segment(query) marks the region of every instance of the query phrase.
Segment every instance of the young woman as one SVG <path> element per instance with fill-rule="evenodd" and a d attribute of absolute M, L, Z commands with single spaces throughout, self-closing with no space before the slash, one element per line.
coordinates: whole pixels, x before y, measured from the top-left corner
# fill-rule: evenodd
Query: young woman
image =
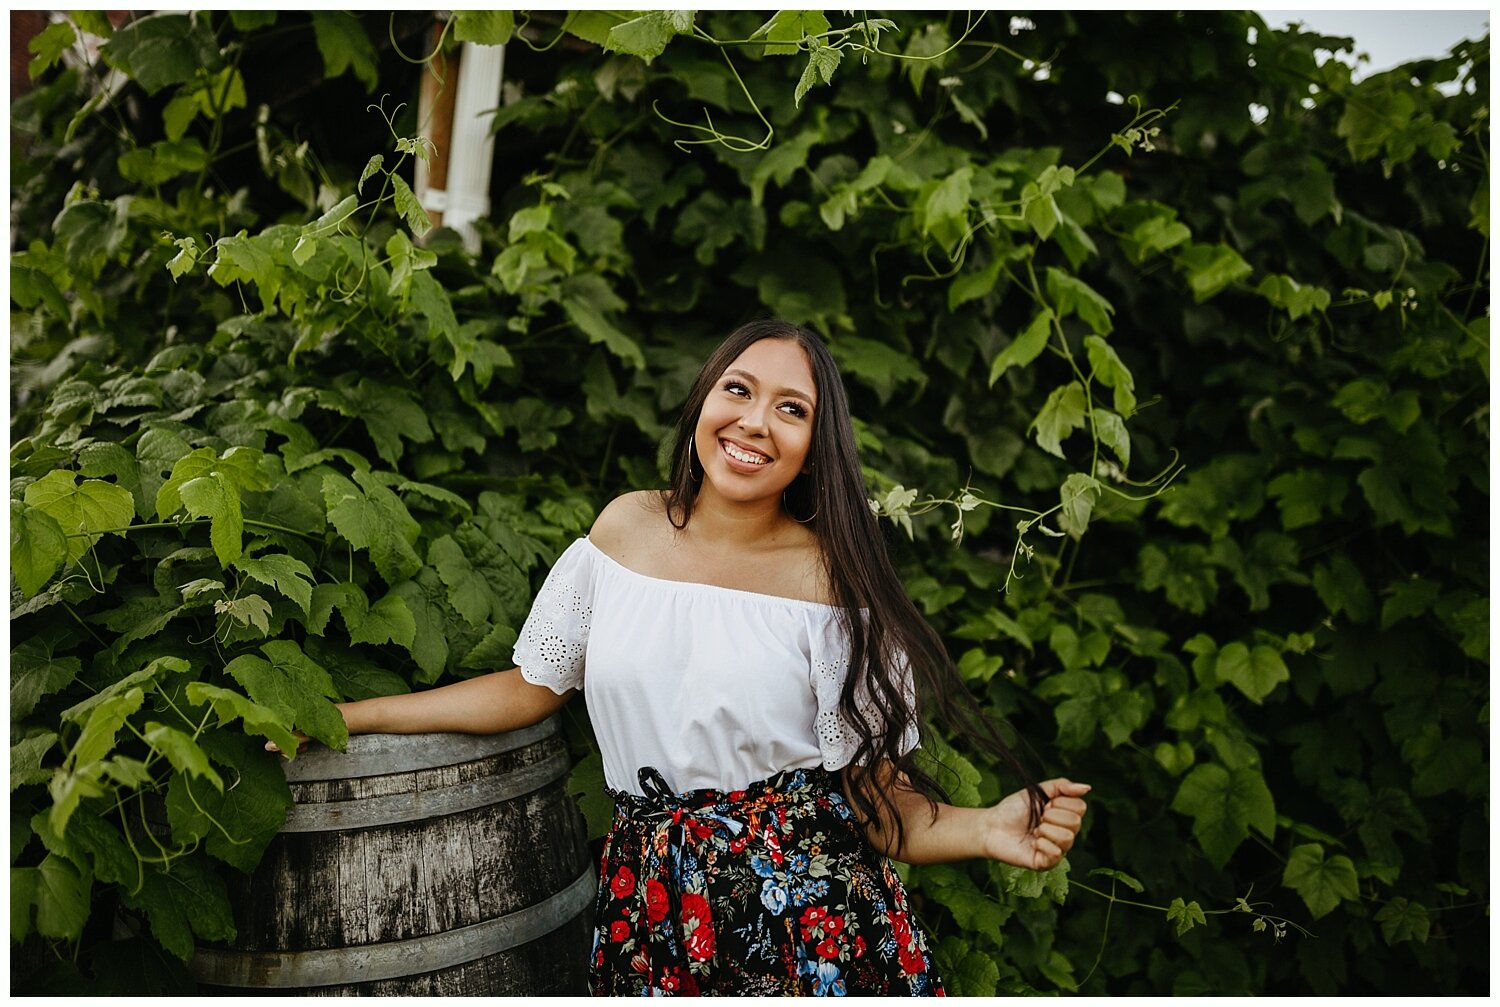
<path fill-rule="evenodd" d="M 963 809 L 932 800 L 935 784 L 913 761 L 924 701 L 1026 776 L 967 695 L 939 638 L 905 596 L 867 503 L 845 392 L 825 344 L 804 328 L 765 320 L 739 328 L 714 351 L 698 375 L 677 425 L 670 488 L 617 497 L 555 563 L 518 638 L 513 669 L 420 693 L 342 704 L 350 733 L 502 732 L 537 723 L 583 689 L 617 812 L 603 854 L 590 973 L 595 994 L 942 994 L 941 982 L 889 856 L 915 864 L 984 857 L 1032 869 L 1049 869 L 1073 846 L 1089 787 L 1060 779 L 1028 785 L 990 809 Z"/>

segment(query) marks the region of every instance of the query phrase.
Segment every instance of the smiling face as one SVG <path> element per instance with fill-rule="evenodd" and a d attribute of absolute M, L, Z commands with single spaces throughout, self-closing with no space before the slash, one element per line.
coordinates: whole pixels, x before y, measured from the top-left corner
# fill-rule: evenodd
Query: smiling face
<path fill-rule="evenodd" d="M 727 500 L 742 502 L 778 497 L 805 467 L 811 445 L 817 393 L 810 362 L 804 349 L 793 340 L 766 338 L 752 344 L 724 370 L 703 403 L 694 435 L 698 457 L 704 468 L 703 484 Z"/>

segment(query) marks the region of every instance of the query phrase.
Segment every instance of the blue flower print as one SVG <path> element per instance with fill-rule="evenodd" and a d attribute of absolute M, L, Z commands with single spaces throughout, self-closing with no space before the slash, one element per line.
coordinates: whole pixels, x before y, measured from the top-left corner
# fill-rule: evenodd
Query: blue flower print
<path fill-rule="evenodd" d="M 829 892 L 829 884 L 828 880 L 819 878 L 810 880 L 805 883 L 803 890 L 807 898 L 811 900 L 816 900 L 821 899 L 827 896 Z"/>
<path fill-rule="evenodd" d="M 775 865 L 769 861 L 757 855 L 750 856 L 750 866 L 758 876 L 765 878 L 772 878 L 775 872 Z"/>
<path fill-rule="evenodd" d="M 760 898 L 766 909 L 776 916 L 780 916 L 785 909 L 788 902 L 788 892 L 773 879 L 768 878 L 763 885 Z"/>
<path fill-rule="evenodd" d="M 803 853 L 797 852 L 790 855 L 787 859 L 788 871 L 791 873 L 798 874 L 806 872 L 810 864 L 809 857 Z"/>
<path fill-rule="evenodd" d="M 823 996 L 846 996 L 846 989 L 845 982 L 841 979 L 838 967 L 833 962 L 825 961 L 817 966 L 816 974 L 813 979 L 813 989 L 814 995 Z"/>

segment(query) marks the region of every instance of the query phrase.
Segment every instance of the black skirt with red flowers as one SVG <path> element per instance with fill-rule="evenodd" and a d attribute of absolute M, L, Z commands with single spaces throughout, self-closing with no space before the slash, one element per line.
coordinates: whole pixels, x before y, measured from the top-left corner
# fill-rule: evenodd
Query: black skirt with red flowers
<path fill-rule="evenodd" d="M 904 888 L 891 862 L 868 845 L 833 774 L 818 768 L 790 770 L 738 791 L 699 790 L 672 795 L 656 769 L 641 769 L 642 797 L 613 791 L 616 815 L 604 845 L 590 973 L 594 995 L 728 994 L 739 995 L 944 995 L 924 934 L 911 916 Z"/>

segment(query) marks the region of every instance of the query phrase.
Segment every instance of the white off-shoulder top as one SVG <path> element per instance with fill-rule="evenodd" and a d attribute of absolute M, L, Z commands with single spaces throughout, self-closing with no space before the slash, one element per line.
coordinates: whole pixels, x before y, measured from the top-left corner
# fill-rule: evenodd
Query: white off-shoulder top
<path fill-rule="evenodd" d="M 601 551 L 586 537 L 576 540 L 556 561 L 519 634 L 513 657 L 525 679 L 559 693 L 582 688 L 602 757 L 606 783 L 613 789 L 641 795 L 638 769 L 654 766 L 676 793 L 703 788 L 735 790 L 788 769 L 820 766 L 833 771 L 848 765 L 857 744 L 853 730 L 837 707 L 848 669 L 849 647 L 834 606 L 704 584 L 651 577 L 631 570 Z M 917 747 L 918 727 L 910 723 L 902 733 L 902 752 Z"/>

